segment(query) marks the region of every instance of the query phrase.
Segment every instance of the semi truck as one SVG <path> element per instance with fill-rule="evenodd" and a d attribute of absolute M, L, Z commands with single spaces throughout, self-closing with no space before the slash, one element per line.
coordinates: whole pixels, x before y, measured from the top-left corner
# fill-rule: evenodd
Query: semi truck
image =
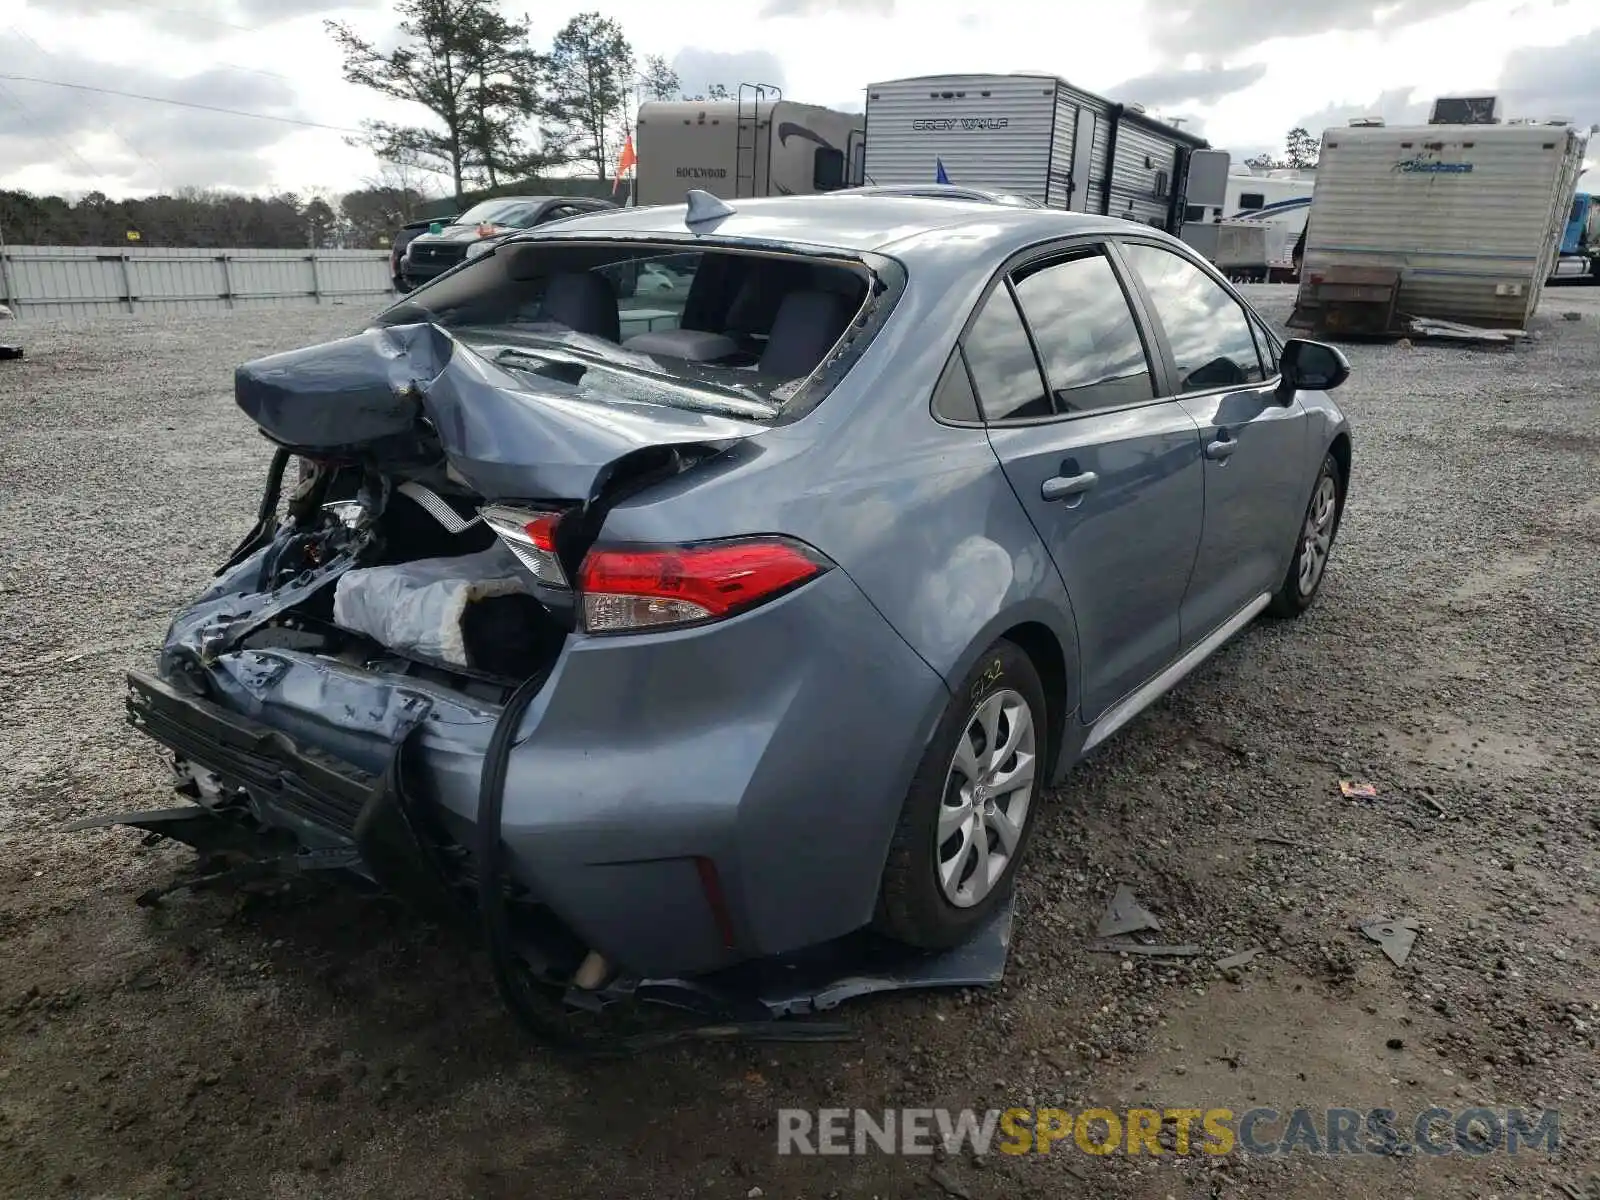
<path fill-rule="evenodd" d="M 1572 205 L 1563 234 L 1559 254 L 1551 280 L 1579 280 L 1591 283 L 1600 283 L 1600 199 L 1588 192 L 1578 192 L 1574 196 Z"/>

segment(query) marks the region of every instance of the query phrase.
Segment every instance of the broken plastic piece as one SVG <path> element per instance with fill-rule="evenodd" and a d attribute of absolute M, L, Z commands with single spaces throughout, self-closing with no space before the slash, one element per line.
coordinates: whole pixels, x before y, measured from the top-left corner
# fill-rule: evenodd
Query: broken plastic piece
<path fill-rule="evenodd" d="M 1096 932 L 1098 937 L 1105 938 L 1147 930 L 1159 931 L 1161 926 L 1157 918 L 1141 906 L 1127 885 L 1119 885 L 1110 903 L 1101 918 Z"/>
<path fill-rule="evenodd" d="M 860 997 L 891 991 L 995 986 L 1002 981 L 1009 952 L 1016 897 L 1012 892 L 968 940 L 953 948 L 935 952 L 916 950 L 893 942 L 869 929 L 777 958 L 751 960 L 712 974 L 686 979 L 653 979 L 633 982 L 624 989 L 638 999 L 695 1011 L 728 1012 L 729 1006 L 755 1017 L 781 1018 L 823 1012 Z"/>
<path fill-rule="evenodd" d="M 1432 797 L 1423 793 L 1418 798 L 1420 802 L 1434 811 L 1438 817 L 1448 819 L 1449 813 L 1445 807 Z"/>
<path fill-rule="evenodd" d="M 1369 783 L 1340 780 L 1340 790 L 1342 795 L 1348 798 L 1376 798 L 1378 793 L 1375 785 Z"/>
<path fill-rule="evenodd" d="M 1372 922 L 1360 926 L 1361 931 L 1369 940 L 1378 943 L 1385 954 L 1396 966 L 1403 966 L 1415 942 L 1420 924 L 1413 918 L 1403 918 L 1398 920 Z"/>
<path fill-rule="evenodd" d="M 1102 941 L 1091 944 L 1089 950 L 1095 953 L 1104 953 L 1127 954 L 1154 957 L 1198 957 L 1204 952 L 1200 946 L 1191 944 L 1174 945 L 1156 944 L 1145 944 L 1117 941 Z"/>
<path fill-rule="evenodd" d="M 1218 960 L 1214 965 L 1218 970 L 1226 970 L 1243 967 L 1251 963 L 1262 951 L 1258 948 L 1253 948 L 1226 957 Z"/>

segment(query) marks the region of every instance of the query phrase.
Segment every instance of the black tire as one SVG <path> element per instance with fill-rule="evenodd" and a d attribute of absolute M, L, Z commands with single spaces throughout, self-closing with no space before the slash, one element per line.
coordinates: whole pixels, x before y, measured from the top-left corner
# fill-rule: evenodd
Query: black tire
<path fill-rule="evenodd" d="M 918 766 L 894 834 L 881 883 L 875 928 L 897 941 L 928 949 L 948 948 L 967 940 L 1005 898 L 1030 839 L 1042 793 L 1051 734 L 1043 687 L 1029 655 L 1013 643 L 1001 639 L 983 654 L 953 696 Z M 936 829 L 949 792 L 953 799 L 960 791 L 952 776 L 957 751 L 987 701 L 1007 693 L 1020 697 L 1030 714 L 1033 732 L 1033 774 L 1019 833 L 1001 871 L 985 896 L 962 907 L 947 897 L 939 877 Z M 965 842 L 955 834 L 968 874 L 974 871 Z M 997 836 L 979 822 L 986 846 L 998 846 Z M 997 740 L 1004 746 L 1008 730 L 1002 722 Z M 1013 812 L 1017 793 L 1002 798 Z"/>
<path fill-rule="evenodd" d="M 1297 526 L 1295 550 L 1285 577 L 1266 610 L 1271 617 L 1290 618 L 1300 615 L 1314 603 L 1326 574 L 1343 511 L 1346 485 L 1338 460 L 1330 452 L 1325 457 L 1314 484 L 1301 523 Z M 1307 555 L 1313 553 L 1311 540 L 1308 536 L 1320 498 L 1325 497 L 1325 481 L 1331 481 L 1333 489 L 1332 511 L 1326 531 L 1327 541 L 1321 569 L 1316 571 L 1308 589 L 1305 585 L 1303 574 Z"/>

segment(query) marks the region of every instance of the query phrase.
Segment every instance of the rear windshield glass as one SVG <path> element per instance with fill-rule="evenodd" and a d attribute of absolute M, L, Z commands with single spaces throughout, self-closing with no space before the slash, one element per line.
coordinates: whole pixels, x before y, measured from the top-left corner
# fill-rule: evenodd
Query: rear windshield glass
<path fill-rule="evenodd" d="M 454 221 L 459 225 L 494 224 L 516 227 L 525 226 L 534 219 L 540 206 L 538 201 L 507 199 L 497 199 L 483 202 L 471 208 Z"/>
<path fill-rule="evenodd" d="M 679 244 L 523 241 L 507 243 L 411 294 L 378 318 L 384 326 L 428 321 L 450 332 L 457 342 L 508 370 L 582 388 L 586 394 L 614 392 L 638 400 L 642 391 L 659 403 L 761 416 L 779 414 L 822 367 L 863 346 L 871 331 L 864 318 L 875 277 L 863 263 L 817 256 L 761 254 L 723 248 L 687 249 Z"/>

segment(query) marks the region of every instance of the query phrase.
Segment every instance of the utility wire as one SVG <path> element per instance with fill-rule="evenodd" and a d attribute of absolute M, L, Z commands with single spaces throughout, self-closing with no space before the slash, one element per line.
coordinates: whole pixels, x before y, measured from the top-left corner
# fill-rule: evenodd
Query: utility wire
<path fill-rule="evenodd" d="M 98 113 L 108 129 L 130 150 L 152 170 L 157 184 L 163 183 L 165 176 L 164 170 L 128 138 L 113 122 L 103 103 L 98 101 L 86 102 Z M 13 25 L 9 31 L 27 43 L 44 58 L 54 57 L 25 32 Z"/>
<path fill-rule="evenodd" d="M 164 97 L 154 96 L 95 86 L 0 72 L 0 80 L 59 87 L 187 108 L 192 109 L 348 134 L 361 134 L 363 130 L 295 118 L 253 112 Z"/>
<path fill-rule="evenodd" d="M 63 152 L 66 157 L 76 161 L 84 170 L 87 176 L 96 177 L 103 174 L 86 161 L 72 146 L 59 138 L 48 135 L 44 135 Z M 21 113 L 24 120 L 31 124 L 37 123 L 28 109 L 14 91 L 0 83 L 0 93 Z"/>

